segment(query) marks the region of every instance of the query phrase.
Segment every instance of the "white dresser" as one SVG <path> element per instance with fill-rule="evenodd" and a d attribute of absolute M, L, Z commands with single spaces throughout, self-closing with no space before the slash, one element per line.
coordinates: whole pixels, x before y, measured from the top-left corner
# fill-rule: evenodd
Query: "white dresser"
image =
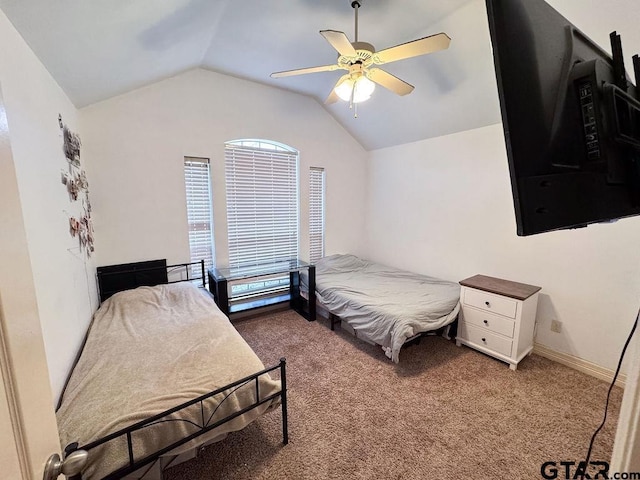
<path fill-rule="evenodd" d="M 461 293 L 461 304 L 456 341 L 457 346 L 465 345 L 492 356 L 509 364 L 511 369 L 515 370 L 519 362 L 532 351 L 537 306 L 539 287 L 481 275 L 477 275 L 459 282 L 462 286 Z"/>

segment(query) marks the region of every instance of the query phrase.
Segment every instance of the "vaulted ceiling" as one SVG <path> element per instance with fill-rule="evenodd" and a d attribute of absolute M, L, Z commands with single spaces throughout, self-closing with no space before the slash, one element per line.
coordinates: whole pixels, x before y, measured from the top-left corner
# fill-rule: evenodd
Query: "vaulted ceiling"
<path fill-rule="evenodd" d="M 326 107 L 324 101 L 343 72 L 338 71 L 275 79 L 269 78 L 272 72 L 334 63 L 338 55 L 318 32 L 327 29 L 342 31 L 354 41 L 354 14 L 350 0 L 134 0 L 0 0 L 1 8 L 76 106 L 82 107 L 196 67 L 200 67 L 312 96 L 368 150 L 377 149 L 484 126 L 501 121 L 484 0 L 363 0 L 359 13 L 359 40 L 371 43 L 378 50 L 440 32 L 446 32 L 452 39 L 450 49 L 385 65 L 386 70 L 416 87 L 411 94 L 401 97 L 379 86 L 369 101 L 359 104 L 357 118 L 343 101 Z M 549 0 L 552 5 L 608 50 L 608 32 L 617 29 L 622 35 L 626 54 L 640 51 L 640 2 L 633 0 L 593 0 Z"/>

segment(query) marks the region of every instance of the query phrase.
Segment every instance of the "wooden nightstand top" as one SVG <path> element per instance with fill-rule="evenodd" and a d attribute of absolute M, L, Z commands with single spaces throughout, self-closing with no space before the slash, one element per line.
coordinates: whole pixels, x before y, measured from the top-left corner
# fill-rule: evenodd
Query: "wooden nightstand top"
<path fill-rule="evenodd" d="M 541 287 L 506 280 L 482 275 L 475 275 L 459 282 L 461 285 L 513 298 L 520 300 L 525 300 L 540 290 Z"/>

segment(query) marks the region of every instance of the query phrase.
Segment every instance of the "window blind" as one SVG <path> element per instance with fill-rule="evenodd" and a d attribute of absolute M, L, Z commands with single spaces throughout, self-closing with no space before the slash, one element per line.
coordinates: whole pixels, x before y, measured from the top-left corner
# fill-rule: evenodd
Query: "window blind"
<path fill-rule="evenodd" d="M 310 263 L 315 263 L 324 256 L 324 252 L 325 234 L 324 230 L 325 216 L 325 172 L 323 168 L 314 167 L 310 167 L 309 176 L 309 213 Z"/>
<path fill-rule="evenodd" d="M 298 209 L 297 152 L 228 143 L 225 147 L 225 165 L 229 260 L 231 267 L 261 263 L 266 263 L 279 259 L 298 258 Z"/>
<path fill-rule="evenodd" d="M 189 240 L 191 262 L 198 262 L 203 259 L 205 260 L 205 268 L 211 268 L 213 264 L 212 220 L 211 209 L 211 193 L 209 160 L 204 158 L 185 157 L 184 164 Z M 195 277 L 201 277 L 200 266 L 193 266 L 191 274 Z"/>

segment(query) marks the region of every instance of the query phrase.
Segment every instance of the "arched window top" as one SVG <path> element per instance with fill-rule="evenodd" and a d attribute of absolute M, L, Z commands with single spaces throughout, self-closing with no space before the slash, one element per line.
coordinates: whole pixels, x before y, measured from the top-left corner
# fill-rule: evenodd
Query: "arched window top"
<path fill-rule="evenodd" d="M 258 139 L 239 139 L 237 140 L 233 140 L 225 143 L 227 146 L 232 147 L 234 146 L 241 147 L 253 148 L 261 150 L 268 150 L 286 152 L 295 153 L 299 152 L 294 148 L 284 144 L 270 140 Z"/>

